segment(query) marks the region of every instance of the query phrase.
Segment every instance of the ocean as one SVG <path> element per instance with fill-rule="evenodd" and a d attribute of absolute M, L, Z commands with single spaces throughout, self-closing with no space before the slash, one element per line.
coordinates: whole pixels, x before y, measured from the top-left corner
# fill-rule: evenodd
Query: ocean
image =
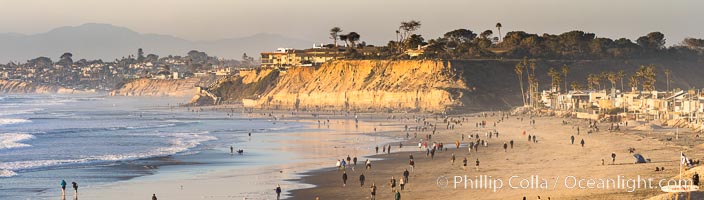
<path fill-rule="evenodd" d="M 241 108 L 218 112 L 175 106 L 185 100 L 164 98 L 84 96 L 18 95 L 0 95 L 0 199 L 55 199 L 60 192 L 59 185 L 61 180 L 78 182 L 81 188 L 89 188 L 156 174 L 162 166 L 197 165 L 227 166 L 238 165 L 271 165 L 277 161 L 261 159 L 275 155 L 282 157 L 290 156 L 286 152 L 268 151 L 265 144 L 252 142 L 248 134 L 262 135 L 301 131 L 307 128 L 306 124 L 297 122 L 274 123 L 265 116 L 244 115 Z M 229 156 L 208 156 L 213 155 L 229 154 L 230 145 L 237 149 L 245 149 L 246 156 L 235 159 Z M 258 148 L 263 150 L 249 153 Z"/>

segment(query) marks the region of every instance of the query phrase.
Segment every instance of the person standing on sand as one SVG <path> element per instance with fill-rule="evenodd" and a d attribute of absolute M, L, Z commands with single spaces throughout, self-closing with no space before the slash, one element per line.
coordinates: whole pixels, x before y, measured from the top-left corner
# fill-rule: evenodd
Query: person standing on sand
<path fill-rule="evenodd" d="M 451 165 L 455 165 L 454 164 L 456 158 L 454 153 L 452 153 L 451 158 Z"/>
<path fill-rule="evenodd" d="M 365 186 L 364 185 L 365 179 L 365 177 L 363 173 L 359 176 L 360 186 L 361 187 Z"/>
<path fill-rule="evenodd" d="M 404 180 L 406 179 L 402 178 L 399 180 L 400 190 L 404 190 L 405 182 Z"/>
<path fill-rule="evenodd" d="M 78 190 L 78 186 L 76 182 L 72 182 L 73 190 L 74 188 L 75 194 L 73 195 L 77 196 Z"/>
<path fill-rule="evenodd" d="M 279 184 L 278 183 L 276 189 L 275 187 L 276 197 L 277 195 L 276 199 L 278 200 L 280 199 L 280 195 L 282 191 L 282 190 Z"/>
<path fill-rule="evenodd" d="M 530 142 L 532 138 L 530 134 L 528 136 L 528 141 Z"/>
<path fill-rule="evenodd" d="M 391 150 L 391 145 L 388 145 L 387 155 L 388 154 L 390 154 Z"/>
<path fill-rule="evenodd" d="M 354 165 L 356 166 L 358 160 L 356 156 L 354 156 L 353 161 Z"/>
<path fill-rule="evenodd" d="M 62 196 L 65 196 L 65 189 L 67 184 L 65 180 L 62 180 L 60 184 L 62 189 Z"/>
<path fill-rule="evenodd" d="M 510 140 L 510 148 L 513 149 L 514 143 L 514 141 L 512 140 Z"/>
<path fill-rule="evenodd" d="M 477 157 L 476 164 L 476 171 L 479 171 L 479 166 L 480 162 L 478 158 Z"/>
<path fill-rule="evenodd" d="M 580 143 L 583 148 L 585 143 L 584 139 L 583 138 Z"/>
<path fill-rule="evenodd" d="M 375 148 L 376 154 L 378 154 L 379 146 L 378 148 L 378 144 Z"/>
<path fill-rule="evenodd" d="M 406 182 L 408 182 L 409 176 L 409 172 L 406 168 L 403 173 L 403 176 Z"/>
<path fill-rule="evenodd" d="M 615 152 L 612 152 L 611 156 L 612 158 L 612 165 L 616 164 L 615 163 L 615 160 L 616 156 Z"/>
<path fill-rule="evenodd" d="M 346 186 L 346 182 L 348 178 L 348 174 L 347 176 L 346 172 L 347 171 L 343 172 L 342 176 L 343 186 L 344 187 Z"/>
<path fill-rule="evenodd" d="M 413 159 L 410 159 L 409 163 L 410 169 L 411 167 L 411 172 L 414 172 L 414 167 L 415 163 Z"/>
<path fill-rule="evenodd" d="M 570 137 L 571 143 L 572 144 L 574 144 L 575 137 L 573 135 Z"/>
<path fill-rule="evenodd" d="M 466 159 L 468 158 L 464 157 L 463 162 L 463 170 L 466 171 L 467 165 L 468 160 Z"/>
<path fill-rule="evenodd" d="M 157 198 L 155 194 L 152 194 L 154 195 L 150 198 L 153 200 L 157 200 Z"/>
<path fill-rule="evenodd" d="M 392 190 L 392 192 L 395 190 L 396 186 L 396 179 L 392 176 L 389 185 L 390 183 L 390 186 Z"/>
<path fill-rule="evenodd" d="M 367 170 L 371 170 L 371 162 L 368 158 L 365 163 L 365 167 Z"/>
<path fill-rule="evenodd" d="M 505 142 L 503 145 L 503 147 L 505 151 L 506 152 L 507 152 L 508 146 L 509 145 Z"/>
<path fill-rule="evenodd" d="M 351 159 L 349 155 L 346 157 L 347 162 L 345 163 L 348 165 L 352 164 L 351 163 L 350 160 L 351 162 Z"/>
<path fill-rule="evenodd" d="M 371 197 L 370 200 L 376 200 L 376 196 L 377 186 L 376 188 L 375 184 L 374 182 L 370 188 Z"/>
<path fill-rule="evenodd" d="M 399 191 L 398 190 L 395 192 L 394 199 L 397 200 L 401 200 L 401 195 Z"/>

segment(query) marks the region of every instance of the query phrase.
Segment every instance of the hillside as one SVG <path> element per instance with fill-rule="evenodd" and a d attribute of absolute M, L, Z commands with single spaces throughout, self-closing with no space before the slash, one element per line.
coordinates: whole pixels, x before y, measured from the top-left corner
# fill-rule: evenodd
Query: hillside
<path fill-rule="evenodd" d="M 200 79 L 189 78 L 191 79 L 168 80 L 145 79 L 139 79 L 126 83 L 117 89 L 110 92 L 110 96 L 160 96 L 183 97 L 188 97 L 196 95 L 196 90 L 195 86 L 200 83 Z"/>
<path fill-rule="evenodd" d="M 44 33 L 26 35 L 18 34 L 0 33 L 0 56 L 0 63 L 5 63 L 10 61 L 21 62 L 38 57 L 43 56 L 56 60 L 65 52 L 71 52 L 75 57 L 84 58 L 88 60 L 99 59 L 108 61 L 131 55 L 137 55 L 137 48 L 143 48 L 147 54 L 156 54 L 163 57 L 170 55 L 181 55 L 191 50 L 205 51 L 210 55 L 225 58 L 241 58 L 242 54 L 256 55 L 260 52 L 267 51 L 281 47 L 301 48 L 311 46 L 312 42 L 296 39 L 274 34 L 259 34 L 243 37 L 203 41 L 193 41 L 180 38 L 169 35 L 140 33 L 127 28 L 106 24 L 88 23 L 77 26 L 68 26 L 56 28 Z"/>
<path fill-rule="evenodd" d="M 451 61 L 414 60 L 398 61 L 367 60 L 356 60 L 352 61 L 337 61 L 326 63 L 318 67 L 297 67 L 282 71 L 269 69 L 265 70 L 245 71 L 208 89 L 216 95 L 223 98 L 224 102 L 243 101 L 247 107 L 283 109 L 313 109 L 317 108 L 343 110 L 409 110 L 439 112 L 449 110 L 460 110 L 471 111 L 503 109 L 521 104 L 520 90 L 514 68 L 518 60 L 473 60 Z M 546 72 L 551 66 L 559 70 L 564 65 L 570 66 L 567 78 L 568 83 L 575 81 L 585 86 L 587 74 L 601 74 L 601 72 L 624 70 L 626 77 L 630 76 L 642 65 L 654 64 L 658 72 L 656 86 L 657 90 L 664 90 L 666 86 L 663 70 L 667 68 L 671 70 L 671 88 L 689 88 L 704 85 L 702 63 L 697 61 L 627 60 L 591 60 L 587 61 L 537 61 L 536 75 L 540 81 L 541 90 L 550 88 L 550 79 Z M 629 88 L 627 77 L 623 88 Z M 602 81 L 603 87 L 611 85 L 606 81 Z M 620 90 L 620 81 L 614 86 Z"/>
<path fill-rule="evenodd" d="M 81 94 L 92 93 L 92 91 L 74 90 L 75 89 L 66 88 L 58 86 L 53 86 L 41 85 L 17 81 L 0 80 L 0 94 Z"/>

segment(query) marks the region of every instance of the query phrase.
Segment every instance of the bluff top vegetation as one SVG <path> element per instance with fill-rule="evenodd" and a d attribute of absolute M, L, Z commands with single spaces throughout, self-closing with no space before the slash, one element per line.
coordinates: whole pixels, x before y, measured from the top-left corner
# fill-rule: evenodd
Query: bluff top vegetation
<path fill-rule="evenodd" d="M 414 33 L 422 27 L 420 21 L 408 21 L 401 24 L 396 32 L 396 39 L 388 42 L 387 46 L 379 47 L 375 54 L 358 53 L 359 48 L 367 46 L 365 42 L 358 42 L 361 38 L 360 33 L 352 32 L 354 36 L 350 50 L 346 50 L 347 58 L 356 59 L 399 59 L 410 58 L 404 53 L 408 50 L 422 48 L 424 53 L 415 58 L 424 59 L 518 59 L 526 57 L 545 59 L 573 60 L 616 59 L 645 59 L 649 58 L 702 60 L 704 56 L 704 39 L 687 38 L 679 43 L 666 47 L 665 35 L 660 32 L 652 32 L 638 38 L 634 41 L 626 38 L 615 39 L 598 37 L 594 34 L 578 30 L 571 31 L 556 35 L 546 33 L 541 35 L 519 31 L 512 31 L 501 35 L 502 23 L 496 23 L 496 32 L 489 30 L 478 32 L 463 28 L 450 31 L 438 38 L 426 40 L 422 35 Z M 347 42 L 350 38 L 343 34 L 341 28 L 335 26 L 331 31 L 332 38 L 336 45 L 338 40 Z"/>

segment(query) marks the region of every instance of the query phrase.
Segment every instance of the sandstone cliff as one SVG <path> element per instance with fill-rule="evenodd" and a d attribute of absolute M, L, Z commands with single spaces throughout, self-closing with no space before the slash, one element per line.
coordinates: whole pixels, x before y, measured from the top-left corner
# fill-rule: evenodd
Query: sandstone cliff
<path fill-rule="evenodd" d="M 240 75 L 218 84 L 209 90 L 228 101 L 242 100 L 246 107 L 285 109 L 325 109 L 348 110 L 374 110 L 378 111 L 391 109 L 398 110 L 442 111 L 449 107 L 462 106 L 462 102 L 456 101 L 462 96 L 461 92 L 450 93 L 449 90 L 458 91 L 468 90 L 463 81 L 456 76 L 449 63 L 438 61 L 396 61 L 363 60 L 359 61 L 335 61 L 326 63 L 319 67 L 295 67 L 285 71 L 265 70 L 243 71 Z"/>
<path fill-rule="evenodd" d="M 188 79 L 166 80 L 148 79 L 144 78 L 131 81 L 110 92 L 110 96 L 163 96 L 186 97 L 197 95 L 196 86 L 201 80 L 192 78 Z"/>
<path fill-rule="evenodd" d="M 92 93 L 93 91 L 76 90 L 57 86 L 42 85 L 30 83 L 19 81 L 14 81 L 0 80 L 0 93 L 19 94 L 79 94 Z"/>

